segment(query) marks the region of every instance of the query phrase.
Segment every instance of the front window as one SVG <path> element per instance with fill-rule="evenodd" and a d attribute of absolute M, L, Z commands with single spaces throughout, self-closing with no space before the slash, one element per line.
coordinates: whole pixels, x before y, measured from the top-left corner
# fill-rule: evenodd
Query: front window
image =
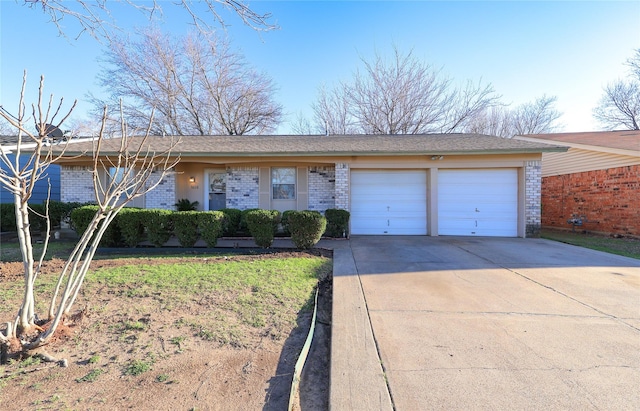
<path fill-rule="evenodd" d="M 271 174 L 272 182 L 272 198 L 275 200 L 288 200 L 295 199 L 296 169 L 294 168 L 288 168 L 280 167 L 278 168 L 272 168 Z"/>

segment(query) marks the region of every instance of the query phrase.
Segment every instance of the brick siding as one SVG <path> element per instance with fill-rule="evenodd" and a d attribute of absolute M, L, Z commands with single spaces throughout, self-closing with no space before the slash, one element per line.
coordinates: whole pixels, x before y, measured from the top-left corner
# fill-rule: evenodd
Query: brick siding
<path fill-rule="evenodd" d="M 348 163 L 336 163 L 335 168 L 335 208 L 340 209 L 349 210 L 349 183 L 350 185 L 349 176 L 350 171 Z"/>
<path fill-rule="evenodd" d="M 308 206 L 309 210 L 319 211 L 323 213 L 327 209 L 335 207 L 335 168 L 330 166 L 309 167 L 308 175 L 308 192 L 309 197 Z"/>
<path fill-rule="evenodd" d="M 66 203 L 71 202 L 77 202 L 84 203 L 96 201 L 93 188 L 93 181 L 91 169 L 90 167 L 80 166 L 62 166 L 61 169 L 60 179 L 61 189 L 61 201 Z"/>
<path fill-rule="evenodd" d="M 238 167 L 234 168 L 230 167 L 227 171 L 226 196 L 226 203 L 228 208 L 234 208 L 242 210 L 255 208 L 259 207 L 259 167 Z"/>
<path fill-rule="evenodd" d="M 541 219 L 541 161 L 527 161 L 525 164 L 525 225 L 525 237 L 536 237 L 540 235 Z"/>
<path fill-rule="evenodd" d="M 145 208 L 152 209 L 162 209 L 173 210 L 176 202 L 176 174 L 171 172 L 166 174 L 163 180 L 152 190 L 145 195 Z M 153 172 L 147 183 L 149 185 L 154 184 L 160 176 L 160 172 Z"/>
<path fill-rule="evenodd" d="M 615 234 L 640 236 L 640 165 L 636 165 L 608 169 L 546 177 L 542 178 L 542 226 L 566 228 L 572 227 L 566 221 L 574 215 L 586 217 L 587 222 L 582 225 L 581 229 Z"/>

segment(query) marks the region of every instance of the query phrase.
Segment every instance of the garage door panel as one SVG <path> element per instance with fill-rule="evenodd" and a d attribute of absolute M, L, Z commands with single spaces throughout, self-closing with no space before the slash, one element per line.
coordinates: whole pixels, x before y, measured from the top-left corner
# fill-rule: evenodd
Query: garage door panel
<path fill-rule="evenodd" d="M 490 170 L 440 170 L 438 177 L 438 232 L 442 235 L 513 236 L 517 236 L 517 218 L 518 204 L 517 200 L 518 184 L 517 169 L 492 169 Z"/>
<path fill-rule="evenodd" d="M 425 235 L 427 231 L 426 226 L 426 170 L 353 170 L 351 176 L 351 233 L 366 235 Z"/>

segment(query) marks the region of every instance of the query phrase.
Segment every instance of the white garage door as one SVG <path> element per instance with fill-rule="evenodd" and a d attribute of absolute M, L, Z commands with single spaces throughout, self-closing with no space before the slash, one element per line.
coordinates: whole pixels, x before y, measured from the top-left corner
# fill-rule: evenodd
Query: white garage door
<path fill-rule="evenodd" d="M 499 236 L 510 237 L 517 236 L 518 188 L 518 174 L 516 169 L 490 169 L 486 170 L 439 170 L 438 175 L 438 235 L 456 235 Z"/>
<path fill-rule="evenodd" d="M 426 235 L 427 231 L 426 210 L 427 186 L 426 171 L 406 170 L 354 170 L 351 174 L 351 233 L 367 235 Z"/>

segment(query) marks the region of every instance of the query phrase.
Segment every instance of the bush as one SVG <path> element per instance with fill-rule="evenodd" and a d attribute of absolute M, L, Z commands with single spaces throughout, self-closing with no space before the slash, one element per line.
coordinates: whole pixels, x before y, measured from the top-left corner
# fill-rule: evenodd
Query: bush
<path fill-rule="evenodd" d="M 287 210 L 282 213 L 281 223 L 283 231 L 284 236 L 290 236 L 291 234 L 290 228 L 289 225 L 289 217 L 292 212 L 294 212 L 294 210 Z"/>
<path fill-rule="evenodd" d="M 277 226 L 280 220 L 280 212 L 276 210 L 252 210 L 246 213 L 246 222 L 249 230 L 257 246 L 264 248 L 268 248 L 272 245 L 276 229 Z"/>
<path fill-rule="evenodd" d="M 208 247 L 215 247 L 217 243 L 217 239 L 222 235 L 225 218 L 225 214 L 220 211 L 207 211 L 203 212 L 199 212 L 197 218 L 197 225 L 203 239 L 206 243 Z M 238 211 L 238 221 L 240 215 Z"/>
<path fill-rule="evenodd" d="M 288 222 L 292 241 L 297 248 L 305 249 L 309 249 L 315 245 L 320 239 L 325 230 L 327 223 L 326 218 L 316 211 L 291 211 L 288 216 Z"/>
<path fill-rule="evenodd" d="M 17 231 L 15 215 L 15 205 L 12 203 L 2 203 L 0 206 L 0 231 L 5 232 L 13 232 Z"/>
<path fill-rule="evenodd" d="M 85 232 L 98 209 L 98 206 L 94 205 L 89 205 L 85 206 L 79 207 L 72 211 L 70 216 L 71 220 L 72 226 L 76 233 L 80 236 Z"/>
<path fill-rule="evenodd" d="M 38 233 L 46 231 L 47 226 L 46 222 L 46 218 L 42 217 L 45 213 L 45 206 L 42 204 L 29 204 L 29 217 L 30 229 L 31 233 Z"/>
<path fill-rule="evenodd" d="M 142 221 L 142 210 L 135 208 L 123 208 L 119 213 L 115 220 L 122 236 L 122 240 L 128 247 L 135 247 L 143 240 L 144 234 L 144 225 Z"/>
<path fill-rule="evenodd" d="M 259 208 L 252 208 L 250 209 L 242 210 L 241 213 L 241 218 L 239 228 L 240 231 L 244 233 L 248 233 L 250 231 L 248 226 L 247 219 L 247 214 L 253 211 L 260 210 Z"/>
<path fill-rule="evenodd" d="M 228 236 L 235 236 L 240 228 L 240 224 L 242 213 L 239 209 L 227 208 L 220 210 L 224 215 L 225 219 L 223 225 L 223 235 Z"/>
<path fill-rule="evenodd" d="M 72 211 L 76 208 L 86 205 L 90 205 L 91 204 L 76 202 L 71 202 L 67 203 L 59 201 L 53 201 L 53 200 L 49 202 L 49 211 L 51 222 L 51 227 L 57 227 L 61 226 L 61 223 L 64 222 L 70 223 L 70 215 Z"/>
<path fill-rule="evenodd" d="M 196 211 L 198 208 L 199 202 L 197 201 L 192 202 L 188 199 L 186 198 L 182 198 L 184 199 L 177 200 L 179 201 L 173 205 L 175 206 L 177 211 Z"/>
<path fill-rule="evenodd" d="M 178 239 L 181 246 L 184 247 L 193 247 L 198 239 L 199 238 L 198 231 L 198 216 L 199 212 L 195 211 L 179 211 L 171 214 L 171 219 L 173 223 L 174 232 Z"/>
<path fill-rule="evenodd" d="M 85 205 L 87 206 L 82 206 L 75 209 L 71 212 L 71 220 L 73 228 L 79 236 L 82 236 L 87 229 L 97 211 L 98 211 L 99 207 L 95 205 Z M 118 228 L 117 220 L 117 216 L 107 228 L 102 237 L 100 243 L 101 246 L 110 247 L 120 245 L 122 241 L 120 231 Z"/>
<path fill-rule="evenodd" d="M 161 247 L 168 241 L 171 236 L 173 229 L 171 215 L 172 215 L 172 211 L 161 209 L 145 209 L 141 211 L 143 224 L 147 233 L 148 240 L 156 247 Z"/>
<path fill-rule="evenodd" d="M 325 215 L 327 222 L 326 235 L 330 237 L 337 238 L 348 237 L 348 229 L 350 214 L 347 210 L 337 209 L 328 209 L 325 211 Z"/>

